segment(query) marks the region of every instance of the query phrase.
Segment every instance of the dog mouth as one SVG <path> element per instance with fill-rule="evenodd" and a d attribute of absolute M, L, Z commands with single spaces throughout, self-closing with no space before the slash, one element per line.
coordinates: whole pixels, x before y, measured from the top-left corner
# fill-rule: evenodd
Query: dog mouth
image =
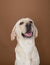
<path fill-rule="evenodd" d="M 31 30 L 30 32 L 22 33 L 22 36 L 27 38 L 31 38 L 33 36 L 33 32 Z"/>

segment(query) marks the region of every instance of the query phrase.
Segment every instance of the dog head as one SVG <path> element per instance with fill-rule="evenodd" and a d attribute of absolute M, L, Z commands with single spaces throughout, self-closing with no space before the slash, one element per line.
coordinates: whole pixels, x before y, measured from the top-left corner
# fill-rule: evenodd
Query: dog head
<path fill-rule="evenodd" d="M 12 28 L 11 36 L 11 40 L 14 40 L 16 38 L 14 37 L 23 38 L 27 38 L 25 39 L 29 38 L 29 39 L 34 37 L 35 39 L 38 35 L 38 31 L 35 25 L 33 20 L 29 18 L 23 18 L 19 20 L 18 20 L 13 29 Z"/>

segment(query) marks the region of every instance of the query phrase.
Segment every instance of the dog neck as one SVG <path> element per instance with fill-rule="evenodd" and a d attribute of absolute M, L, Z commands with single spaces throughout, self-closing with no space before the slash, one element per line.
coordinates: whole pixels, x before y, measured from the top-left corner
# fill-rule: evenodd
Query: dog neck
<path fill-rule="evenodd" d="M 18 41 L 17 41 L 19 45 L 20 46 L 21 46 L 23 50 L 24 50 L 26 54 L 29 54 L 35 46 L 35 40 L 32 38 L 24 39 L 26 38 L 18 38 L 20 39 L 17 38 Z"/>

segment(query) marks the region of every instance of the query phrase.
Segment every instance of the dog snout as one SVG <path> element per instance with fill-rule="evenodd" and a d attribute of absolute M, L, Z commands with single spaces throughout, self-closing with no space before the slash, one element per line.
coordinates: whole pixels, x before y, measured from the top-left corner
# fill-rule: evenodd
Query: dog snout
<path fill-rule="evenodd" d="M 27 32 L 30 32 L 31 30 L 31 23 L 27 23 L 26 26 Z"/>

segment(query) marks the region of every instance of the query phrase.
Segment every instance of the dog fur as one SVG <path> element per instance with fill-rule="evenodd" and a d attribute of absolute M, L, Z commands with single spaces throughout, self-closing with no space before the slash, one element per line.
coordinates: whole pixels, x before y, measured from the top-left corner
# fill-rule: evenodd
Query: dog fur
<path fill-rule="evenodd" d="M 33 20 L 29 18 L 23 18 L 19 20 L 18 20 L 14 27 L 13 28 L 11 34 L 11 40 L 14 40 L 16 36 L 17 41 L 17 45 L 15 49 L 15 53 L 16 57 L 15 61 L 15 65 L 39 65 L 40 63 L 39 54 L 36 46 L 35 45 L 35 39 L 38 35 L 38 31 L 35 25 Z M 32 24 L 31 29 L 33 32 L 33 36 L 30 38 L 24 38 L 21 34 L 21 33 L 25 33 L 26 31 L 26 27 L 24 26 L 28 23 L 30 22 L 28 21 L 32 21 Z M 23 22 L 23 24 L 21 26 L 20 23 Z"/>

